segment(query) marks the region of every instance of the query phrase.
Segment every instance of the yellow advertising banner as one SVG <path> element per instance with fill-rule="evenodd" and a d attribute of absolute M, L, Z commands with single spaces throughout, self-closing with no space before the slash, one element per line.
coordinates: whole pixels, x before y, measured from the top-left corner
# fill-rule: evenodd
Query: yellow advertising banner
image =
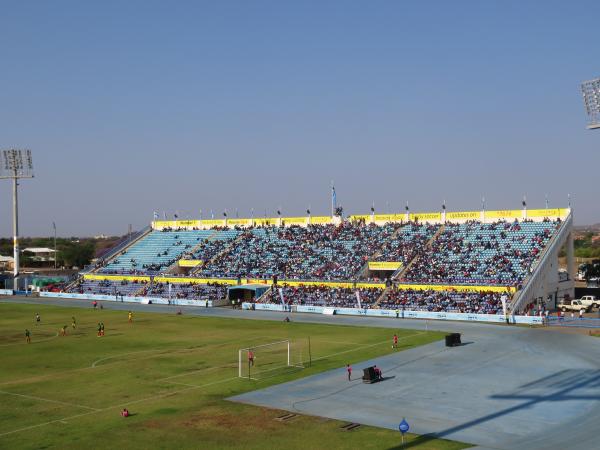
<path fill-rule="evenodd" d="M 368 222 L 369 220 L 370 222 L 371 216 L 369 215 L 353 215 L 349 217 L 351 221 L 358 221 L 363 220 Z"/>
<path fill-rule="evenodd" d="M 190 284 L 188 283 L 197 284 L 219 283 L 222 284 L 233 285 L 237 284 L 237 280 L 230 279 L 208 278 L 200 278 L 180 277 L 176 277 L 158 276 L 154 278 L 154 282 L 160 283 L 183 284 Z"/>
<path fill-rule="evenodd" d="M 175 221 L 156 221 L 152 222 L 152 228 L 154 229 L 171 228 L 175 228 L 177 222 Z"/>
<path fill-rule="evenodd" d="M 559 217 L 563 219 L 568 215 L 569 209 L 561 209 L 557 208 L 555 209 L 537 209 L 527 210 L 527 217 L 538 218 L 545 218 L 554 219 Z"/>
<path fill-rule="evenodd" d="M 282 223 L 285 225 L 303 225 L 307 224 L 308 217 L 285 217 L 283 218 L 282 219 Z"/>
<path fill-rule="evenodd" d="M 254 221 L 254 225 L 257 226 L 275 226 L 279 223 L 278 218 L 255 218 Z"/>
<path fill-rule="evenodd" d="M 126 275 L 120 275 L 98 274 L 85 274 L 83 279 L 92 280 L 100 280 L 119 281 L 142 282 L 150 282 L 150 276 Z"/>
<path fill-rule="evenodd" d="M 201 225 L 206 228 L 206 227 L 210 228 L 211 227 L 224 227 L 225 225 L 225 220 L 223 219 L 210 219 L 206 220 L 201 220 Z"/>
<path fill-rule="evenodd" d="M 485 214 L 486 219 L 488 218 L 507 219 L 505 220 L 518 219 L 522 218 L 522 210 L 496 210 L 494 211 L 486 211 Z"/>
<path fill-rule="evenodd" d="M 481 216 L 481 211 L 468 211 L 464 212 L 446 212 L 446 218 L 448 221 L 455 220 L 480 220 Z"/>
<path fill-rule="evenodd" d="M 237 218 L 233 219 L 228 219 L 227 224 L 232 227 L 239 226 L 252 226 L 252 219 L 244 219 Z"/>
<path fill-rule="evenodd" d="M 368 265 L 369 270 L 390 270 L 394 271 L 399 269 L 402 265 L 402 262 L 369 262 Z"/>
<path fill-rule="evenodd" d="M 411 213 L 408 218 L 412 221 L 441 221 L 441 213 L 437 212 L 439 213 Z"/>
<path fill-rule="evenodd" d="M 224 227 L 226 223 L 225 219 L 210 219 L 204 220 L 152 221 L 152 229 L 175 228 L 201 228 Z M 237 226 L 243 227 L 258 226 L 278 226 L 279 218 L 270 218 L 241 218 L 227 219 L 227 225 L 232 227 Z M 363 215 L 353 215 L 349 216 L 350 221 L 358 221 L 363 220 L 368 223 L 373 219 L 376 223 L 393 222 L 400 222 L 406 219 L 406 214 L 378 214 L 373 216 L 365 214 Z M 332 223 L 332 216 L 323 216 L 305 217 L 300 216 L 296 217 L 282 217 L 282 224 L 289 226 L 291 225 L 322 224 Z M 545 218 L 554 219 L 558 217 L 565 219 L 569 213 L 569 209 L 553 208 L 555 209 L 532 209 L 527 211 L 527 218 Z M 494 210 L 485 212 L 486 219 L 501 219 L 509 221 L 522 218 L 522 210 Z M 482 217 L 480 211 L 446 212 L 446 220 L 478 220 Z M 442 212 L 427 212 L 423 213 L 409 213 L 409 220 L 423 222 L 441 222 Z"/>
<path fill-rule="evenodd" d="M 180 259 L 178 262 L 179 267 L 196 267 L 202 264 L 204 262 L 201 260 L 194 260 L 184 259 Z"/>
<path fill-rule="evenodd" d="M 310 221 L 311 224 L 329 224 L 332 222 L 332 218 L 329 216 L 311 216 Z"/>
<path fill-rule="evenodd" d="M 366 283 L 368 282 L 358 283 L 346 282 L 324 281 L 307 281 L 285 280 L 279 280 L 278 285 L 283 286 L 283 285 L 295 287 L 302 286 L 323 286 L 335 288 L 351 288 L 355 287 L 360 288 L 374 288 L 385 289 L 385 283 Z M 272 285 L 273 283 L 271 279 L 247 279 L 246 282 L 250 284 L 259 284 Z"/>
<path fill-rule="evenodd" d="M 465 285 L 444 285 L 422 284 L 399 284 L 397 289 L 410 290 L 424 290 L 445 291 L 468 292 L 503 292 L 512 294 L 517 291 L 515 287 L 497 286 Z M 280 280 L 279 285 L 298 286 L 318 286 L 350 288 L 374 288 L 383 289 L 386 287 L 384 283 L 378 283 L 360 282 L 356 283 L 348 282 L 324 281 L 304 281 Z M 153 279 L 158 283 L 186 284 L 190 283 L 197 284 L 219 283 L 229 285 L 238 285 L 237 279 L 207 278 L 177 277 L 158 276 Z M 126 275 L 92 274 L 85 274 L 83 279 L 92 280 L 101 280 L 139 282 L 150 282 L 150 276 Z M 241 284 L 259 284 L 272 285 L 272 279 L 241 279 Z"/>
<path fill-rule="evenodd" d="M 376 214 L 373 219 L 377 222 L 397 222 L 405 220 L 406 215 L 402 214 Z"/>

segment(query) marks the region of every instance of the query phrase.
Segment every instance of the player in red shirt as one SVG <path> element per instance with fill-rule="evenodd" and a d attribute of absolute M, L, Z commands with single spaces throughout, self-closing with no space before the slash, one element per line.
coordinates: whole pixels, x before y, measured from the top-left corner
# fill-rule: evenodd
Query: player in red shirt
<path fill-rule="evenodd" d="M 251 349 L 250 351 L 249 349 L 248 353 L 248 357 L 249 365 L 252 366 L 254 365 L 254 355 Z"/>
<path fill-rule="evenodd" d="M 351 378 L 352 368 L 349 363 L 348 365 L 347 363 L 347 367 L 348 381 L 351 381 Z"/>
<path fill-rule="evenodd" d="M 393 344 L 392 348 L 397 348 L 398 341 L 398 337 L 397 334 L 394 334 L 393 339 Z"/>

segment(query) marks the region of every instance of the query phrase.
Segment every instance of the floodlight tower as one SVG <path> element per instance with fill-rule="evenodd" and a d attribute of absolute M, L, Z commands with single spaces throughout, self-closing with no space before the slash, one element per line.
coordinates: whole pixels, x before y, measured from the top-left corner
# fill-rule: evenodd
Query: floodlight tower
<path fill-rule="evenodd" d="M 581 88 L 585 107 L 589 118 L 588 129 L 600 129 L 600 77 L 592 80 L 586 81 L 581 84 Z"/>
<path fill-rule="evenodd" d="M 14 280 L 13 289 L 18 290 L 19 262 L 20 250 L 19 252 L 18 231 L 18 180 L 22 178 L 33 178 L 33 168 L 31 150 L 12 149 L 4 150 L 0 153 L 0 179 L 12 179 L 13 183 L 13 235 L 14 257 Z"/>

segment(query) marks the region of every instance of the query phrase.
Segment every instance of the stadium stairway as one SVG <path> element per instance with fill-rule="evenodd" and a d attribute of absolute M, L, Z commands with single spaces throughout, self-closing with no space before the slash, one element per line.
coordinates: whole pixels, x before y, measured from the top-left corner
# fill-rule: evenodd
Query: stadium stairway
<path fill-rule="evenodd" d="M 373 305 L 372 307 L 375 308 L 379 308 L 379 305 L 383 299 L 384 299 L 388 292 L 392 289 L 393 285 L 390 285 L 383 290 L 381 294 Z"/>
<path fill-rule="evenodd" d="M 391 280 L 401 280 L 408 271 L 412 265 L 421 255 L 416 255 L 408 264 L 400 268 L 391 276 Z M 445 229 L 445 225 L 443 223 L 440 227 L 427 243 L 425 246 L 424 250 L 430 249 L 433 244 L 439 236 L 443 233 Z"/>
<path fill-rule="evenodd" d="M 64 292 L 71 292 L 72 289 L 79 284 L 80 280 L 84 279 L 83 278 L 83 275 L 79 274 L 76 278 L 66 285 L 63 289 Z"/>
<path fill-rule="evenodd" d="M 382 254 L 384 245 L 388 242 L 395 240 L 402 231 L 403 230 L 403 226 L 401 226 L 391 234 L 387 240 L 381 243 L 379 250 L 370 256 L 363 266 L 359 271 L 356 278 L 363 279 L 367 279 L 369 274 L 369 262 L 376 261 L 378 257 Z M 404 225 L 405 226 L 409 225 Z"/>
<path fill-rule="evenodd" d="M 219 232 L 218 230 L 213 230 L 212 234 L 204 240 L 199 242 L 193 247 L 188 251 L 184 254 L 195 254 L 204 243 L 206 241 L 210 241 L 214 239 L 218 236 Z M 165 272 L 167 274 L 174 274 L 179 273 L 178 268 L 179 270 L 179 260 L 181 260 L 184 255 L 183 253 L 180 258 L 179 258 L 170 266 L 169 266 Z"/>
<path fill-rule="evenodd" d="M 211 264 L 223 255 L 229 252 L 233 248 L 243 239 L 244 233 L 240 233 L 237 237 L 230 242 L 230 244 L 225 247 L 222 251 L 218 253 L 209 260 L 191 271 L 190 274 L 196 274 L 200 272 L 205 265 Z"/>
<path fill-rule="evenodd" d="M 259 297 L 256 299 L 255 300 L 256 303 L 261 303 L 264 301 L 262 300 L 267 300 L 266 303 L 268 303 L 268 300 L 271 293 L 273 289 L 273 287 L 271 284 L 266 291 Z"/>

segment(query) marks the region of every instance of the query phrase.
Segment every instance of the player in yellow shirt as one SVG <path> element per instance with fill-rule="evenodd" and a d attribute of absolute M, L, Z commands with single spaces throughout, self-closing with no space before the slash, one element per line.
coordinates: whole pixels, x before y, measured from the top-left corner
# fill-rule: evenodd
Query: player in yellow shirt
<path fill-rule="evenodd" d="M 132 311 L 129 311 L 128 314 L 128 322 L 131 323 L 133 322 L 133 315 Z"/>

